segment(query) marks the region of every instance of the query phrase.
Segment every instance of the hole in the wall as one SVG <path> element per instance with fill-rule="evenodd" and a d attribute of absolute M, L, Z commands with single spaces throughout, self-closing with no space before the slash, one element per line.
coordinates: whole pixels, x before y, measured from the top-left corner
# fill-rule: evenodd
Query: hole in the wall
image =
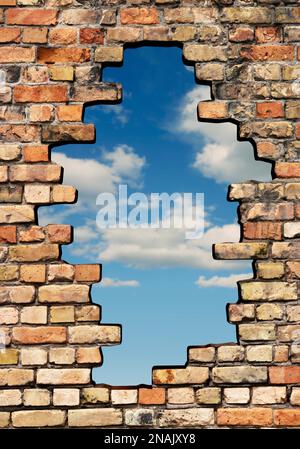
<path fill-rule="evenodd" d="M 123 328 L 123 340 L 120 346 L 103 348 L 104 365 L 94 370 L 93 378 L 98 383 L 125 385 L 151 382 L 152 365 L 186 364 L 186 346 L 201 344 L 235 341 L 235 327 L 226 322 L 226 303 L 237 300 L 236 276 L 251 277 L 251 263 L 213 261 L 210 247 L 214 242 L 239 241 L 239 227 L 237 223 L 236 204 L 225 201 L 228 183 L 250 179 L 269 179 L 270 165 L 255 161 L 252 146 L 249 142 L 237 142 L 237 125 L 226 123 L 197 123 L 196 105 L 199 101 L 210 98 L 210 87 L 196 85 L 193 71 L 182 63 L 181 49 L 174 47 L 155 47 L 148 46 L 126 50 L 123 68 L 105 68 L 102 81 L 121 82 L 124 90 L 124 101 L 118 105 L 100 105 L 87 107 L 84 122 L 96 124 L 97 140 L 94 146 L 82 144 L 60 147 L 53 151 L 53 159 L 64 167 L 64 184 L 77 186 L 80 198 L 76 205 L 49 207 L 40 213 L 43 223 L 70 223 L 75 227 L 74 244 L 63 249 L 63 259 L 71 263 L 103 263 L 104 282 L 92 288 L 93 301 L 102 305 L 102 323 L 121 323 Z M 156 231 L 148 235 L 140 231 L 113 230 L 99 233 L 95 224 L 96 209 L 95 201 L 98 194 L 104 191 L 114 191 L 120 182 L 128 183 L 130 191 L 153 192 L 205 192 L 206 229 L 204 237 L 200 242 L 186 242 L 182 234 L 166 230 L 161 235 Z"/>

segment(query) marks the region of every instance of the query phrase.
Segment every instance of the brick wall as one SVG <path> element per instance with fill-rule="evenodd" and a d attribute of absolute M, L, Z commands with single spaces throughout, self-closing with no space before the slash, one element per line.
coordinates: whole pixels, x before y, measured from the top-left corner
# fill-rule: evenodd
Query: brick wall
<path fill-rule="evenodd" d="M 299 281 L 300 277 L 300 121 L 300 11 L 297 0 L 127 0 L 10 0 L 0 0 L 0 71 L 6 82 L 0 86 L 0 282 L 0 427 L 128 427 L 132 426 L 169 427 L 254 427 L 300 427 L 300 349 L 294 342 L 300 335 Z M 188 348 L 188 363 L 184 367 L 153 369 L 153 386 L 128 388 L 94 385 L 90 370 L 101 363 L 101 346 L 120 343 L 120 326 L 100 324 L 99 306 L 91 304 L 90 286 L 101 278 L 99 265 L 70 265 L 60 260 L 60 246 L 72 242 L 72 231 L 69 225 L 38 226 L 36 212 L 38 205 L 75 202 L 75 187 L 62 185 L 62 168 L 51 162 L 49 147 L 57 143 L 94 141 L 94 125 L 81 123 L 83 107 L 92 102 L 114 102 L 121 98 L 121 86 L 100 82 L 102 65 L 122 62 L 124 44 L 148 42 L 182 44 L 184 59 L 194 65 L 197 80 L 211 82 L 215 100 L 199 103 L 199 119 L 234 120 L 239 123 L 239 137 L 253 140 L 258 157 L 274 163 L 273 182 L 265 183 L 253 181 L 230 186 L 229 198 L 240 203 L 241 242 L 215 245 L 215 257 L 219 259 L 253 259 L 254 278 L 240 282 L 240 301 L 228 306 L 228 319 L 237 327 L 238 343 Z"/>

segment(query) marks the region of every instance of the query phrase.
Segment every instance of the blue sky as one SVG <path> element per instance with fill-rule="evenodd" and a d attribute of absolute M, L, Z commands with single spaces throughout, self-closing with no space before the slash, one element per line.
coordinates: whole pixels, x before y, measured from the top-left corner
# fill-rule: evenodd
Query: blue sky
<path fill-rule="evenodd" d="M 71 263 L 103 263 L 104 281 L 92 288 L 93 301 L 102 305 L 102 323 L 120 323 L 123 327 L 123 340 L 120 346 L 103 348 L 104 361 L 103 366 L 94 370 L 94 381 L 116 385 L 131 385 L 151 382 L 152 365 L 178 365 L 186 363 L 186 348 L 190 345 L 235 341 L 235 326 L 227 324 L 225 308 L 228 302 L 235 302 L 237 298 L 236 280 L 249 277 L 251 262 L 213 261 L 210 247 L 214 242 L 239 241 L 239 228 L 237 224 L 237 204 L 225 201 L 229 183 L 253 179 L 270 180 L 270 164 L 255 161 L 250 143 L 236 141 L 237 127 L 232 124 L 197 123 L 196 107 L 199 100 L 210 99 L 209 87 L 196 85 L 193 71 L 183 64 L 180 48 L 166 48 L 143 47 L 125 50 L 124 66 L 104 69 L 103 81 L 120 82 L 123 86 L 123 102 L 118 105 L 100 105 L 87 107 L 84 122 L 96 124 L 97 139 L 95 144 L 68 145 L 54 149 L 52 159 L 64 166 L 64 183 L 79 188 L 79 199 L 76 205 L 46 207 L 40 210 L 41 223 L 71 223 L 75 229 L 74 243 L 63 248 L 63 259 Z M 182 230 L 165 230 L 99 230 L 95 221 L 97 212 L 96 197 L 101 192 L 116 192 L 120 183 L 128 184 L 129 192 L 140 191 L 148 195 L 152 192 L 204 192 L 206 229 L 202 239 L 186 241 Z"/>

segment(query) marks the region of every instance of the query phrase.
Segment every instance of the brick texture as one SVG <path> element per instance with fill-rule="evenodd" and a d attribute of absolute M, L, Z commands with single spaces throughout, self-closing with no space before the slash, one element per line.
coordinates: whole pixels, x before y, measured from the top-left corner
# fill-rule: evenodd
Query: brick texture
<path fill-rule="evenodd" d="M 298 346 L 300 327 L 299 286 L 300 278 L 300 184 L 300 97 L 299 86 L 300 54 L 299 9 L 297 0 L 274 1 L 204 0 L 179 1 L 153 0 L 142 1 L 0 0 L 0 67 L 5 75 L 6 84 L 1 91 L 0 160 L 0 332 L 0 428 L 64 427 L 215 427 L 300 427 L 300 351 Z M 214 246 L 215 259 L 253 259 L 253 278 L 240 282 L 238 303 L 228 305 L 228 320 L 237 327 L 237 343 L 189 347 L 186 366 L 154 368 L 152 385 L 140 387 L 114 387 L 94 385 L 91 376 L 92 368 L 102 363 L 102 346 L 120 344 L 121 332 L 119 325 L 100 323 L 100 307 L 92 303 L 91 284 L 101 281 L 101 266 L 92 264 L 74 266 L 60 259 L 60 245 L 71 243 L 73 230 L 67 225 L 39 226 L 35 217 L 38 205 L 76 202 L 76 187 L 61 185 L 62 168 L 52 162 L 49 145 L 70 142 L 93 142 L 95 135 L 93 124 L 82 124 L 84 106 L 92 102 L 116 102 L 121 100 L 122 86 L 101 81 L 102 65 L 119 64 L 123 61 L 125 44 L 147 42 L 181 44 L 185 61 L 194 66 L 196 79 L 212 83 L 213 100 L 198 103 L 199 120 L 233 120 L 239 124 L 239 136 L 255 143 L 256 156 L 273 163 L 273 180 L 267 183 L 252 181 L 230 185 L 229 200 L 238 201 L 241 227 L 241 243 L 220 243 Z"/>

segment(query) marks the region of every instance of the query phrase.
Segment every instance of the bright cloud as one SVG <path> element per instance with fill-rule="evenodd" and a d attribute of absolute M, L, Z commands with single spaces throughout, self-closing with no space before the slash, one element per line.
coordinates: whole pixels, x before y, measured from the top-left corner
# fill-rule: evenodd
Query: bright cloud
<path fill-rule="evenodd" d="M 226 261 L 214 260 L 212 256 L 212 247 L 213 243 L 228 241 L 239 241 L 240 231 L 238 224 L 227 224 L 223 226 L 215 226 L 206 230 L 202 238 L 194 240 L 185 240 L 184 230 L 178 229 L 113 229 L 99 230 L 99 235 L 97 240 L 92 237 L 96 227 L 90 222 L 82 230 L 84 236 L 90 234 L 92 239 L 83 241 L 82 239 L 80 245 L 74 245 L 70 250 L 76 255 L 90 258 L 92 256 L 104 262 L 118 262 L 128 266 L 137 268 L 170 267 L 185 267 L 214 270 L 235 269 L 244 267 L 247 263 L 235 261 Z"/>
<path fill-rule="evenodd" d="M 139 287 L 140 285 L 140 283 L 136 280 L 122 280 L 110 278 L 103 278 L 100 284 L 100 286 L 105 287 Z"/>
<path fill-rule="evenodd" d="M 197 105 L 201 101 L 210 99 L 209 88 L 204 86 L 197 86 L 185 94 L 179 105 L 177 124 L 174 128 L 175 132 L 179 132 L 182 137 L 189 141 L 194 147 L 196 151 L 195 160 L 192 166 L 198 170 L 205 176 L 213 179 L 217 182 L 238 182 L 251 179 L 262 180 L 266 180 L 270 179 L 270 165 L 266 163 L 254 160 L 254 151 L 252 145 L 248 142 L 239 142 L 237 139 L 237 126 L 231 123 L 213 123 L 203 122 L 199 123 L 197 119 Z M 202 147 L 200 150 L 201 142 L 202 140 Z"/>
<path fill-rule="evenodd" d="M 250 273 L 244 273 L 240 274 L 232 274 L 227 276 L 221 277 L 223 276 L 213 276 L 209 278 L 205 278 L 204 276 L 200 276 L 196 282 L 194 283 L 201 287 L 207 288 L 211 287 L 216 288 L 214 287 L 236 288 L 236 286 L 237 282 L 241 280 L 246 279 L 252 278 L 252 274 Z"/>

